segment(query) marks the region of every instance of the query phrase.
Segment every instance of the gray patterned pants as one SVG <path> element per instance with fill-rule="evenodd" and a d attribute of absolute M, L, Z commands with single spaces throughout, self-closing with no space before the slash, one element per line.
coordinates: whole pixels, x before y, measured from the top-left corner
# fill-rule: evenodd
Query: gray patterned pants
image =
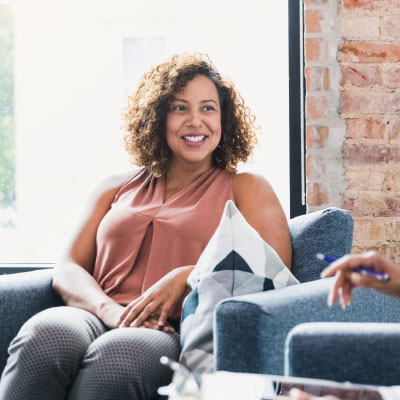
<path fill-rule="evenodd" d="M 107 329 L 97 317 L 86 311 L 72 307 L 56 307 L 41 312 L 26 322 L 9 346 L 9 357 L 0 382 L 0 400 L 56 400 L 61 399 L 100 400 L 104 399 L 145 400 L 154 398 L 158 387 L 168 384 L 171 378 L 171 372 L 158 361 L 163 355 L 176 360 L 179 356 L 179 336 L 150 329 L 140 328 Z"/>

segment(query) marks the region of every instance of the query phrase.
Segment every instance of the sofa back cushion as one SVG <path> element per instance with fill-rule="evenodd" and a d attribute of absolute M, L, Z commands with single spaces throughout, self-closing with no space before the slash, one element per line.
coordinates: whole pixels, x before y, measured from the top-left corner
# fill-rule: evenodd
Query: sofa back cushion
<path fill-rule="evenodd" d="M 301 282 L 306 282 L 319 279 L 321 271 L 327 266 L 327 262 L 316 259 L 316 253 L 320 252 L 333 257 L 340 257 L 351 252 L 352 245 L 354 221 L 351 215 L 348 211 L 333 207 L 307 214 L 294 218 L 289 221 L 289 227 L 292 243 L 292 274 Z"/>

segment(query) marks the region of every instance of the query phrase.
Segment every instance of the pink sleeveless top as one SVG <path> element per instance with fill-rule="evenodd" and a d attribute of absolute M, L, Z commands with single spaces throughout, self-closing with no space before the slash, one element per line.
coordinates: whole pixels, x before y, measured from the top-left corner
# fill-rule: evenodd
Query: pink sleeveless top
<path fill-rule="evenodd" d="M 97 234 L 97 255 L 93 275 L 107 295 L 122 305 L 126 305 L 142 293 L 170 271 L 177 267 L 195 264 L 219 224 L 225 204 L 229 200 L 234 200 L 232 185 L 232 175 L 225 170 L 213 167 L 164 203 L 165 185 L 165 176 L 156 178 L 142 169 L 126 182 L 117 193 L 109 211 L 100 223 Z"/>

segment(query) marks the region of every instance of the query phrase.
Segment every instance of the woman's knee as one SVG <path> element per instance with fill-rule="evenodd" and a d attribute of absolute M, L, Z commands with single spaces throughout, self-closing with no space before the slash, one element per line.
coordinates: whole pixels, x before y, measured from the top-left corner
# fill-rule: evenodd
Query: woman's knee
<path fill-rule="evenodd" d="M 85 374 L 92 370 L 90 380 L 96 379 L 96 387 L 102 386 L 108 390 L 113 387 L 119 390 L 123 388 L 135 399 L 146 399 L 155 394 L 158 387 L 167 384 L 171 378 L 171 371 L 159 362 L 160 358 L 164 355 L 177 360 L 180 351 L 178 334 L 169 334 L 162 332 L 139 328 L 124 328 L 107 332 L 90 345 L 83 363 Z"/>
<path fill-rule="evenodd" d="M 179 336 L 176 334 L 170 334 L 154 330 L 141 328 L 124 328 L 110 331 L 103 335 L 90 345 L 85 360 L 86 363 L 91 358 L 97 362 L 101 361 L 108 364 L 108 369 L 112 369 L 112 367 L 121 368 L 128 370 L 132 368 L 141 370 L 149 363 L 156 365 L 161 365 L 159 361 L 163 355 L 176 359 L 179 355 L 180 350 L 179 341 Z M 125 364 L 129 364 L 128 368 L 125 368 Z"/>
<path fill-rule="evenodd" d="M 71 360 L 72 359 L 82 359 L 89 345 L 96 337 L 93 333 L 93 329 L 88 329 L 87 325 L 84 321 L 86 316 L 81 314 L 83 310 L 74 309 L 71 307 L 58 307 L 45 310 L 35 315 L 23 325 L 18 334 L 10 344 L 9 353 L 11 354 L 18 353 L 19 361 L 29 363 L 34 365 L 39 362 L 51 365 L 55 362 L 62 363 L 63 359 Z"/>

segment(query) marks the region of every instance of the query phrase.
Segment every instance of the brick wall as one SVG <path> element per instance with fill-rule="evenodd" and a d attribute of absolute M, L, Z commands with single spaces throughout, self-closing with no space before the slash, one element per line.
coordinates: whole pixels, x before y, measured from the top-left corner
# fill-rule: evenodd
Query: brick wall
<path fill-rule="evenodd" d="M 305 0 L 307 108 L 307 156 L 308 206 L 310 211 L 330 205 L 342 207 L 351 211 L 355 221 L 353 253 L 375 248 L 400 264 L 400 0 Z M 335 150 L 335 159 L 329 158 L 326 151 Z M 340 192 L 340 199 L 333 197 L 332 188 Z M 334 171 L 338 176 L 336 180 L 331 176 Z M 334 12 L 335 17 L 329 17 L 329 12 Z M 337 92 L 337 97 L 330 95 Z"/>
<path fill-rule="evenodd" d="M 400 32 L 400 0 L 344 0 L 341 9 L 342 42 L 339 48 L 338 56 L 341 64 L 342 107 L 340 111 L 342 117 L 346 122 L 346 139 L 343 146 L 344 165 L 349 186 L 344 196 L 344 207 L 350 210 L 355 218 L 354 251 L 362 251 L 368 248 L 375 248 L 400 263 Z"/>
<path fill-rule="evenodd" d="M 338 7 L 337 0 L 304 0 L 305 40 L 305 50 L 306 100 L 306 149 L 307 201 L 308 211 L 312 211 L 333 205 L 341 207 L 343 194 L 347 186 L 343 163 L 342 149 L 345 138 L 345 123 L 338 114 L 338 105 L 340 101 L 340 66 L 337 59 L 337 53 L 340 43 L 340 36 Z"/>

